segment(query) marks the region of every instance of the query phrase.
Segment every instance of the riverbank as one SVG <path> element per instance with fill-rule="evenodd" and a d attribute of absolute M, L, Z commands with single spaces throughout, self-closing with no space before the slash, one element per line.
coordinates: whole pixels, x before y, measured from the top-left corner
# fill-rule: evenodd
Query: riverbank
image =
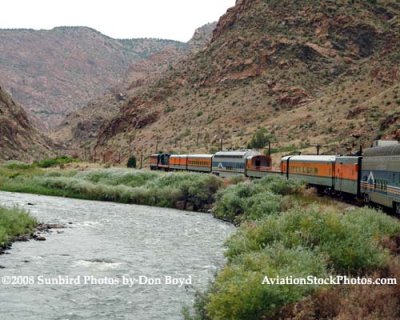
<path fill-rule="evenodd" d="M 239 229 L 226 243 L 227 264 L 217 275 L 208 291 L 198 293 L 194 308 L 184 309 L 185 319 L 205 320 L 214 319 L 262 319 L 295 318 L 299 312 L 310 316 L 301 319 L 316 319 L 321 313 L 326 318 L 346 317 L 355 309 L 360 314 L 373 315 L 378 314 L 385 318 L 395 318 L 400 316 L 400 222 L 379 211 L 366 208 L 357 208 L 319 197 L 300 183 L 273 177 L 252 181 L 241 179 L 223 180 L 213 175 L 182 172 L 164 173 L 118 168 L 86 170 L 46 169 L 11 165 L 0 166 L 0 190 L 33 193 L 84 199 L 110 201 L 200 211 L 212 211 L 215 218 L 234 223 Z M 265 278 L 287 277 L 304 278 L 308 276 L 322 278 L 340 276 L 372 278 L 391 277 L 398 279 L 399 285 L 390 286 L 290 285 L 266 285 L 262 283 Z M 350 303 L 346 300 L 360 295 L 359 301 Z M 390 301 L 390 307 L 385 307 L 385 300 Z M 336 301 L 331 306 L 327 301 Z M 379 297 L 370 301 L 371 296 Z"/>
<path fill-rule="evenodd" d="M 208 211 L 214 202 L 216 193 L 224 184 L 223 180 L 213 175 L 183 172 L 166 173 L 120 168 L 98 169 L 82 171 L 78 170 L 43 169 L 35 166 L 31 166 L 24 164 L 13 163 L 0 165 L 0 191 L 19 192 L 93 200 L 107 201 L 181 209 L 195 211 Z"/>
<path fill-rule="evenodd" d="M 238 231 L 226 241 L 226 249 L 227 264 L 217 275 L 215 280 L 206 292 L 199 292 L 193 309 L 185 309 L 185 320 L 260 319 L 357 319 L 361 318 L 378 319 L 399 319 L 400 313 L 400 221 L 374 209 L 347 206 L 325 198 L 320 198 L 310 190 L 304 189 L 300 184 L 272 178 L 265 178 L 257 181 L 240 183 L 229 187 L 218 195 L 214 211 L 215 216 L 229 220 L 239 225 Z M 359 277 L 364 279 L 391 278 L 397 280 L 397 285 L 345 285 L 309 284 L 273 283 L 287 278 L 294 279 L 306 279 L 310 276 L 322 279 L 339 276 L 344 276 L 355 279 Z"/>
<path fill-rule="evenodd" d="M 25 211 L 17 208 L 6 208 L 0 206 L 0 254 L 3 254 L 5 250 L 9 249 L 13 241 L 24 241 L 26 238 L 26 241 L 33 236 L 35 231 L 38 226 L 38 222 Z"/>
<path fill-rule="evenodd" d="M 135 318 L 145 320 L 157 319 L 182 320 L 181 309 L 184 304 L 190 304 L 194 297 L 195 288 L 204 290 L 218 268 L 224 265 L 223 248 L 224 241 L 235 229 L 232 225 L 216 220 L 209 214 L 189 212 L 165 208 L 119 204 L 111 202 L 85 201 L 73 199 L 4 192 L 0 192 L 0 203 L 29 209 L 32 215 L 39 220 L 64 225 L 65 229 L 50 231 L 45 242 L 30 241 L 25 243 L 14 244 L 10 254 L 0 257 L 0 264 L 6 268 L 0 270 L 0 276 L 34 276 L 36 285 L 1 286 L 0 295 L 0 307 L 3 315 L 2 319 L 47 320 L 76 318 L 90 320 L 122 318 L 134 314 Z M 72 278 L 81 277 L 81 285 L 38 284 L 40 275 L 49 280 L 59 276 Z M 132 280 L 141 276 L 150 279 L 161 279 L 162 284 L 122 284 L 123 275 Z M 167 284 L 166 276 L 174 278 L 187 278 L 191 276 L 192 285 L 183 286 Z M 104 283 L 104 279 L 121 281 L 120 285 L 95 283 L 97 280 Z M 84 280 L 85 276 L 94 277 L 87 285 Z M 49 303 L 43 304 L 44 299 Z"/>

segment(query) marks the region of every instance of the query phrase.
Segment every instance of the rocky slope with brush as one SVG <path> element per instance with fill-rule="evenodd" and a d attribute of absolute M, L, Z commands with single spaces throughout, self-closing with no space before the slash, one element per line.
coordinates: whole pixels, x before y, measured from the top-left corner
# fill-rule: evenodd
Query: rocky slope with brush
<path fill-rule="evenodd" d="M 0 161 L 7 160 L 18 160 L 29 161 L 46 157 L 53 155 L 51 143 L 36 130 L 32 125 L 26 113 L 22 108 L 22 107 L 15 103 L 9 94 L 7 93 L 0 87 Z"/>
<path fill-rule="evenodd" d="M 103 154 L 108 161 L 115 162 L 117 151 L 127 158 L 133 147 L 146 153 L 154 152 L 156 147 L 165 151 L 179 151 L 184 152 L 213 151 L 222 137 L 225 147 L 237 148 L 246 146 L 257 128 L 264 127 L 275 137 L 277 149 L 290 149 L 310 152 L 315 144 L 322 144 L 325 152 L 349 152 L 357 150 L 360 143 L 365 146 L 378 137 L 399 138 L 400 78 L 399 62 L 400 32 L 399 24 L 400 4 L 394 0 L 362 1 L 316 1 L 238 0 L 236 4 L 220 19 L 207 48 L 173 66 L 155 83 L 127 97 L 119 113 L 100 129 L 95 148 L 96 154 Z"/>
<path fill-rule="evenodd" d="M 178 62 L 195 53 L 201 50 L 210 42 L 216 23 L 209 23 L 197 29 L 194 34 L 191 40 L 186 44 L 184 49 L 181 48 L 167 47 L 136 62 L 129 66 L 123 78 L 123 82 L 119 85 L 109 89 L 106 93 L 91 101 L 84 107 L 67 115 L 60 125 L 56 127 L 50 135 L 55 142 L 63 147 L 69 153 L 73 154 L 84 148 L 92 149 L 98 133 L 102 125 L 107 121 L 118 115 L 119 109 L 126 103 L 126 99 L 140 94 L 150 86 L 158 86 L 157 81 L 159 81 L 168 70 L 172 70 Z"/>

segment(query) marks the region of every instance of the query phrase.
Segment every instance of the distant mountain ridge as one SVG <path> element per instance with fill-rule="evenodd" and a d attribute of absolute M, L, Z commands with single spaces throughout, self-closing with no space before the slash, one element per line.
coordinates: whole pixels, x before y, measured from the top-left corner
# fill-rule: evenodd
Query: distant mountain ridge
<path fill-rule="evenodd" d="M 211 40 L 216 23 L 209 23 L 197 29 L 196 29 L 192 38 L 187 44 L 185 48 L 169 46 L 140 60 L 130 65 L 127 69 L 124 74 L 122 83 L 108 91 L 104 94 L 92 100 L 84 107 L 67 115 L 60 125 L 55 128 L 51 134 L 51 136 L 56 143 L 74 152 L 80 148 L 87 148 L 92 146 L 100 129 L 104 122 L 112 118 L 118 114 L 119 110 L 126 102 L 127 97 L 132 97 L 146 90 L 149 85 L 155 85 L 167 70 L 173 69 L 176 64 L 194 54 L 204 49 Z"/>
<path fill-rule="evenodd" d="M 10 29 L 0 31 L 0 84 L 10 92 L 15 100 L 23 105 L 36 121 L 36 123 L 44 129 L 52 128 L 61 122 L 65 115 L 84 106 L 92 99 L 102 94 L 105 90 L 122 82 L 122 78 L 128 67 L 136 62 L 164 49 L 184 50 L 186 45 L 177 41 L 154 39 L 129 39 L 117 40 L 106 36 L 95 30 L 85 27 L 58 27 L 50 30 Z"/>

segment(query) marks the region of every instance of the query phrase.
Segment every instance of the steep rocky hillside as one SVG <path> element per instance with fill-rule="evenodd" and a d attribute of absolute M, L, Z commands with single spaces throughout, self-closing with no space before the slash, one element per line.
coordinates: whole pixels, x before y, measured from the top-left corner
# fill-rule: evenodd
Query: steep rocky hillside
<path fill-rule="evenodd" d="M 12 93 L 14 99 L 23 105 L 41 127 L 45 129 L 52 128 L 61 122 L 65 115 L 82 107 L 94 98 L 102 94 L 104 90 L 121 82 L 122 76 L 130 65 L 164 49 L 178 50 L 186 48 L 183 43 L 165 40 L 149 39 L 116 40 L 108 37 L 92 29 L 84 27 L 60 27 L 49 30 L 0 30 L 0 81 L 6 89 Z"/>
<path fill-rule="evenodd" d="M 161 79 L 142 92 L 128 96 L 118 115 L 101 128 L 95 148 L 96 155 L 101 154 L 110 161 L 115 161 L 119 152 L 126 157 L 133 147 L 148 154 L 158 149 L 186 152 L 215 150 L 221 137 L 225 147 L 237 148 L 246 146 L 254 132 L 259 128 L 266 128 L 276 139 L 275 147 L 283 152 L 298 150 L 305 152 L 315 151 L 313 145 L 322 143 L 324 152 L 348 152 L 357 150 L 360 143 L 365 146 L 378 137 L 400 138 L 400 50 L 400 4 L 395 0 L 360 1 L 356 0 L 341 1 L 239 0 L 220 20 L 214 32 L 212 41 L 206 49 L 170 68 Z"/>
<path fill-rule="evenodd" d="M 49 141 L 40 134 L 32 125 L 29 120 L 25 111 L 13 101 L 9 94 L 7 94 L 0 86 L 0 160 L 21 160 L 28 161 L 45 157 L 52 155 Z"/>
<path fill-rule="evenodd" d="M 136 95 L 140 95 L 148 86 L 158 86 L 157 82 L 163 75 L 166 71 L 170 70 L 181 60 L 188 56 L 201 50 L 210 42 L 216 23 L 209 23 L 195 31 L 193 38 L 189 41 L 184 49 L 180 47 L 167 47 L 136 62 L 129 66 L 121 84 L 110 89 L 103 95 L 91 101 L 84 107 L 66 116 L 59 126 L 55 128 L 51 135 L 55 142 L 65 148 L 72 153 L 76 153 L 78 148 L 90 148 L 95 141 L 100 128 L 104 121 L 111 119 L 117 115 L 120 107 L 124 105 L 127 99 Z"/>
<path fill-rule="evenodd" d="M 191 52 L 195 53 L 204 49 L 205 49 L 205 47 L 212 39 L 213 32 L 217 24 L 217 22 L 212 22 L 214 23 L 209 23 L 195 30 L 195 32 L 193 36 L 188 43 L 188 46 Z"/>
<path fill-rule="evenodd" d="M 91 100 L 88 104 L 79 110 L 68 114 L 59 126 L 55 128 L 53 132 L 50 133 L 50 137 L 59 148 L 64 150 L 64 153 L 74 155 L 81 155 L 83 150 L 86 148 L 90 148 L 94 142 L 101 127 L 105 121 L 111 119 L 117 115 L 121 107 L 125 101 L 125 93 L 115 91 L 113 92 L 108 92 L 95 99 Z"/>

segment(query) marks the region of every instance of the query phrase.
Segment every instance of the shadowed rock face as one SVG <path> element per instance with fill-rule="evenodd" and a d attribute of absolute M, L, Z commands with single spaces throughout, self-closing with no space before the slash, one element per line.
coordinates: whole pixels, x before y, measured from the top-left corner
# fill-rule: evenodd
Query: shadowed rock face
<path fill-rule="evenodd" d="M 32 125 L 29 120 L 25 111 L 18 105 L 12 99 L 4 90 L 0 88 L 0 160 L 20 160 L 29 161 L 49 156 L 52 154 L 50 147 L 50 142 L 40 134 Z"/>

